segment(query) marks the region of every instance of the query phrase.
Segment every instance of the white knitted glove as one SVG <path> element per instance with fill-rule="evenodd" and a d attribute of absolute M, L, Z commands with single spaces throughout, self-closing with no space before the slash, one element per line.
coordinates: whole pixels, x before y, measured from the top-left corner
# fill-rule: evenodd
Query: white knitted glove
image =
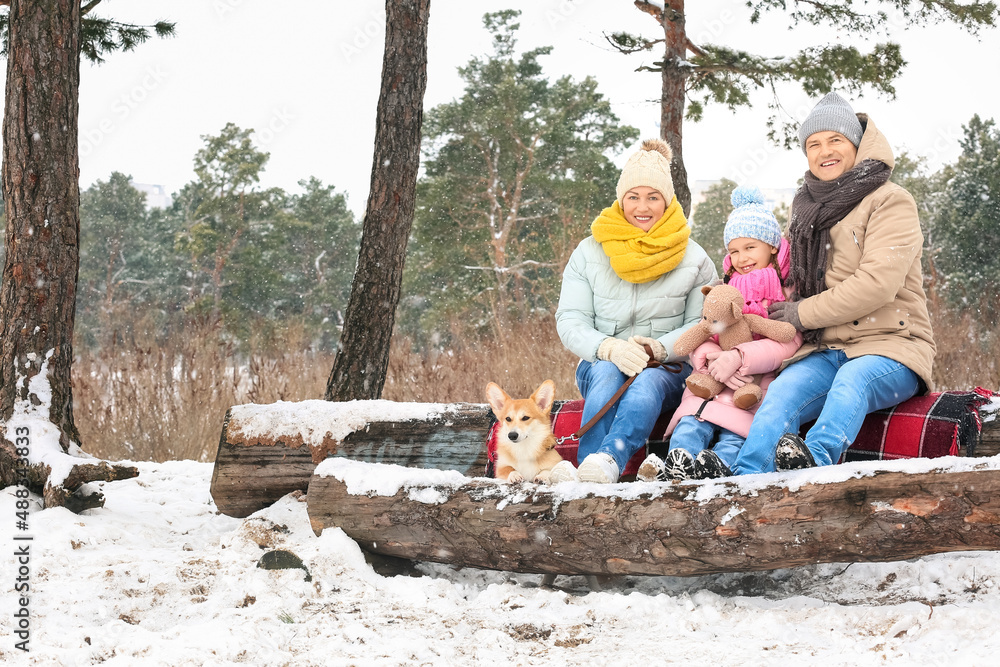
<path fill-rule="evenodd" d="M 653 338 L 642 336 L 633 336 L 628 339 L 630 342 L 634 342 L 640 345 L 648 345 L 652 351 L 654 360 L 658 362 L 662 362 L 666 359 L 667 353 L 663 344 L 658 340 Z"/>
<path fill-rule="evenodd" d="M 624 374 L 630 377 L 645 369 L 648 359 L 646 352 L 638 343 L 609 337 L 602 342 L 597 353 L 598 359 L 612 362 Z"/>

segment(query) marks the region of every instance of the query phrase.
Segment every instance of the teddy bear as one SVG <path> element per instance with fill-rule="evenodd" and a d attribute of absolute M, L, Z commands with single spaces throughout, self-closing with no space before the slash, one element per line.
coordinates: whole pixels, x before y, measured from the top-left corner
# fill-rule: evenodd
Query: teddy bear
<path fill-rule="evenodd" d="M 680 355 L 688 355 L 712 336 L 717 334 L 720 347 L 726 351 L 733 349 L 737 344 L 753 341 L 753 334 L 758 334 L 782 343 L 792 341 L 797 330 L 789 323 L 770 320 L 755 314 L 744 314 L 745 300 L 739 290 L 729 285 L 721 284 L 713 287 L 705 285 L 701 291 L 705 296 L 702 320 L 683 333 L 674 344 L 674 353 Z M 698 397 L 708 400 L 719 394 L 725 385 L 706 373 L 691 373 L 686 382 L 688 389 Z M 763 392 L 759 384 L 761 376 L 754 376 L 753 381 L 735 390 L 733 398 L 734 404 L 741 409 L 750 409 L 762 399 Z"/>

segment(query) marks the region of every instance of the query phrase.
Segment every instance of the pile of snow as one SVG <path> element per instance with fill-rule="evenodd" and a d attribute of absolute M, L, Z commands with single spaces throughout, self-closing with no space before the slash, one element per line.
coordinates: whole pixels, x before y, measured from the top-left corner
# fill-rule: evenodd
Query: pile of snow
<path fill-rule="evenodd" d="M 800 664 L 849 665 L 992 664 L 1000 644 L 992 630 L 1000 611 L 1000 552 L 935 555 L 903 563 L 810 566 L 767 573 L 715 575 L 690 578 L 628 577 L 613 580 L 603 592 L 591 592 L 583 577 L 559 577 L 553 590 L 537 587 L 540 577 L 421 564 L 422 577 L 385 578 L 374 573 L 353 541 L 335 528 L 316 538 L 309 525 L 305 503 L 291 496 L 243 520 L 218 514 L 209 493 L 212 464 L 186 462 L 138 463 L 139 478 L 102 485 L 107 507 L 75 515 L 62 508 L 42 510 L 32 497 L 28 532 L 15 531 L 16 488 L 0 491 L 0 512 L 11 528 L 4 528 L 0 614 L 0 660 L 7 664 L 72 665 L 145 663 L 163 665 L 409 665 L 546 664 L 591 665 L 672 662 L 694 664 Z M 30 536 L 30 654 L 16 650 L 14 533 Z M 266 570 L 255 566 L 264 552 L 287 548 L 303 559 L 312 580 L 300 569 Z"/>

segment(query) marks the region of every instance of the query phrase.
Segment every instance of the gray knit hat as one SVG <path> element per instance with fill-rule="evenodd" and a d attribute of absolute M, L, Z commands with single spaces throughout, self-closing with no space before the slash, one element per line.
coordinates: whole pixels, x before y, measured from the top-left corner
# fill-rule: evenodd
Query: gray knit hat
<path fill-rule="evenodd" d="M 837 132 L 843 135 L 857 148 L 860 143 L 863 133 L 861 124 L 849 103 L 836 93 L 832 91 L 819 101 L 799 128 L 799 137 L 803 152 L 806 152 L 805 143 L 809 136 L 818 132 L 827 131 Z"/>
<path fill-rule="evenodd" d="M 639 150 L 630 157 L 622 171 L 616 189 L 616 193 L 619 204 L 623 205 L 623 197 L 628 190 L 638 186 L 650 187 L 660 192 L 669 208 L 675 195 L 671 177 L 670 166 L 672 158 L 672 151 L 667 143 L 656 138 L 643 141 Z"/>

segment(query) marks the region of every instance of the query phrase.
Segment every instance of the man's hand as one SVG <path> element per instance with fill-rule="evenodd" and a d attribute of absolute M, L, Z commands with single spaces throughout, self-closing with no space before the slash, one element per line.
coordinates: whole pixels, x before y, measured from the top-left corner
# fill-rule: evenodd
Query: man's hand
<path fill-rule="evenodd" d="M 776 321 L 786 322 L 794 326 L 797 331 L 804 331 L 805 329 L 801 322 L 798 314 L 799 302 L 783 301 L 772 304 L 768 307 L 769 319 Z"/>

